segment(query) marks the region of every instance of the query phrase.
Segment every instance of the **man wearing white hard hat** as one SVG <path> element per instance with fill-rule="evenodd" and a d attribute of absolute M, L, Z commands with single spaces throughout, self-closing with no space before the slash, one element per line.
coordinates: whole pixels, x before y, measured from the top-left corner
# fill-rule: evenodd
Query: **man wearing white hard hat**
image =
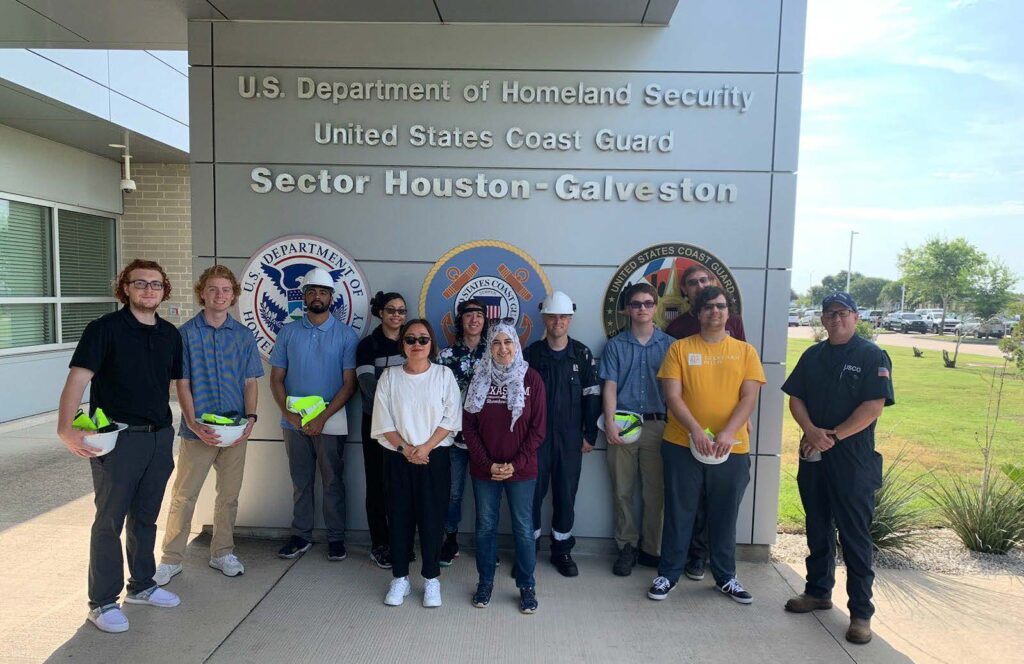
<path fill-rule="evenodd" d="M 534 536 L 538 543 L 541 532 L 541 508 L 550 483 L 552 493 L 551 562 L 564 577 L 578 576 L 578 567 L 570 555 L 576 539 L 571 535 L 574 523 L 574 505 L 582 467 L 582 455 L 592 450 L 597 435 L 596 422 L 600 409 L 600 382 L 593 354 L 587 346 L 569 336 L 569 330 L 576 306 L 565 292 L 554 291 L 540 306 L 545 328 L 545 337 L 530 345 L 523 353 L 528 364 L 540 374 L 545 385 L 548 415 L 545 438 L 538 451 L 538 475 L 533 506 Z"/>
<path fill-rule="evenodd" d="M 335 296 L 335 281 L 323 268 L 313 268 L 303 278 L 302 287 L 306 312 L 302 318 L 284 326 L 278 336 L 270 357 L 272 394 L 282 414 L 281 422 L 294 492 L 292 536 L 278 553 L 279 557 L 291 559 L 301 556 L 311 548 L 314 517 L 314 501 L 313 490 L 316 471 L 319 466 L 323 487 L 323 507 L 328 543 L 327 559 L 334 561 L 343 560 L 347 555 L 345 544 L 345 498 L 343 448 L 347 432 L 345 405 L 354 392 L 357 384 L 355 373 L 358 336 L 352 328 L 340 322 L 331 311 Z M 288 407 L 289 398 L 318 397 L 327 402 L 326 409 L 308 420 Z"/>
<path fill-rule="evenodd" d="M 664 600 L 675 586 L 683 573 L 701 494 L 705 496 L 710 550 L 710 567 L 718 590 L 740 604 L 751 604 L 752 598 L 735 576 L 736 523 L 739 506 L 750 478 L 749 433 L 746 425 L 766 378 L 754 347 L 729 335 L 726 328 L 730 304 L 727 294 L 719 287 L 704 288 L 694 303 L 701 326 L 700 333 L 672 343 L 658 374 L 663 383 L 669 415 L 661 448 L 665 483 L 665 511 L 661 559 L 657 575 L 647 595 L 652 600 Z"/>

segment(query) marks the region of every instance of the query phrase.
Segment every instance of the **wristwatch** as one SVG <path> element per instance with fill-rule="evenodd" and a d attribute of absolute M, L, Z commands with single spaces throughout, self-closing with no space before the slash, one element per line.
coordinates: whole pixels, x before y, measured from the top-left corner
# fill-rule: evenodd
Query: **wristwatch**
<path fill-rule="evenodd" d="M 251 419 L 255 424 L 258 420 L 258 415 L 255 413 L 249 413 L 244 416 L 248 419 Z"/>
<path fill-rule="evenodd" d="M 828 435 L 834 442 L 835 443 L 840 443 L 840 438 L 834 433 L 828 434 Z"/>

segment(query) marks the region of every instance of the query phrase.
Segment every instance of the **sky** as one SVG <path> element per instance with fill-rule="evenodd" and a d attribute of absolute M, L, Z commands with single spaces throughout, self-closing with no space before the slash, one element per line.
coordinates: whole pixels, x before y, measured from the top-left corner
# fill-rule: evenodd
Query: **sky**
<path fill-rule="evenodd" d="M 854 231 L 853 272 L 893 279 L 898 278 L 897 256 L 903 248 L 918 246 L 931 237 L 963 237 L 990 256 L 1004 261 L 1018 276 L 1017 291 L 1024 288 L 1024 0 L 809 0 L 808 7 L 792 288 L 798 292 L 847 267 L 850 231 Z"/>

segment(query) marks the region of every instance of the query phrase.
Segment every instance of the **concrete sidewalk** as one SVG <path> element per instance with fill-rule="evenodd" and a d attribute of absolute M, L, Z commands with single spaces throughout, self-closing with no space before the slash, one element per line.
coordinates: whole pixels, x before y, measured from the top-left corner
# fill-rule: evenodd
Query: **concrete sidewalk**
<path fill-rule="evenodd" d="M 810 615 L 789 615 L 781 609 L 786 599 L 802 587 L 799 568 L 741 562 L 738 576 L 756 599 L 752 606 L 737 605 L 713 589 L 711 578 L 698 584 L 684 579 L 665 602 L 652 602 L 644 596 L 654 570 L 640 568 L 623 579 L 610 574 L 611 558 L 579 555 L 580 578 L 562 579 L 544 559 L 538 565 L 539 613 L 521 616 L 505 553 L 491 607 L 475 610 L 469 601 L 477 577 L 469 551 L 442 575 L 444 607 L 431 610 L 421 608 L 422 580 L 413 574 L 414 593 L 401 608 L 385 607 L 381 602 L 391 575 L 370 564 L 364 547 L 351 546 L 348 561 L 328 563 L 321 544 L 297 562 L 276 559 L 277 542 L 241 540 L 236 551 L 246 564 L 246 575 L 230 579 L 207 567 L 208 538 L 200 535 L 190 544 L 184 572 L 167 587 L 182 595 L 182 605 L 174 609 L 127 606 L 132 629 L 124 635 L 105 635 L 85 621 L 88 538 L 92 515 L 91 486 L 86 462 L 69 455 L 57 441 L 50 424 L 0 430 L 0 528 L 0 662 L 80 661 L 85 662 L 320 662 L 329 661 L 658 662 L 1001 662 L 1017 660 L 1024 646 L 1024 587 L 1018 577 L 951 577 L 903 571 L 881 571 L 877 586 L 876 638 L 868 646 L 855 647 L 842 640 L 847 621 L 841 587 L 836 590 L 837 610 Z"/>

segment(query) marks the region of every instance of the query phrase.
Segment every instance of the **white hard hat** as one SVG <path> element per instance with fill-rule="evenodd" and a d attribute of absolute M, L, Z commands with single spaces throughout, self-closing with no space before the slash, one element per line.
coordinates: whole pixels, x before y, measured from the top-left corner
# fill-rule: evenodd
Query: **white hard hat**
<path fill-rule="evenodd" d="M 315 286 L 330 288 L 333 292 L 335 288 L 335 284 L 329 273 L 322 268 L 317 267 L 310 270 L 304 277 L 302 283 L 303 290 L 308 287 Z"/>
<path fill-rule="evenodd" d="M 576 306 L 565 292 L 555 291 L 543 301 L 540 306 L 540 310 L 541 314 L 574 314 Z"/>

